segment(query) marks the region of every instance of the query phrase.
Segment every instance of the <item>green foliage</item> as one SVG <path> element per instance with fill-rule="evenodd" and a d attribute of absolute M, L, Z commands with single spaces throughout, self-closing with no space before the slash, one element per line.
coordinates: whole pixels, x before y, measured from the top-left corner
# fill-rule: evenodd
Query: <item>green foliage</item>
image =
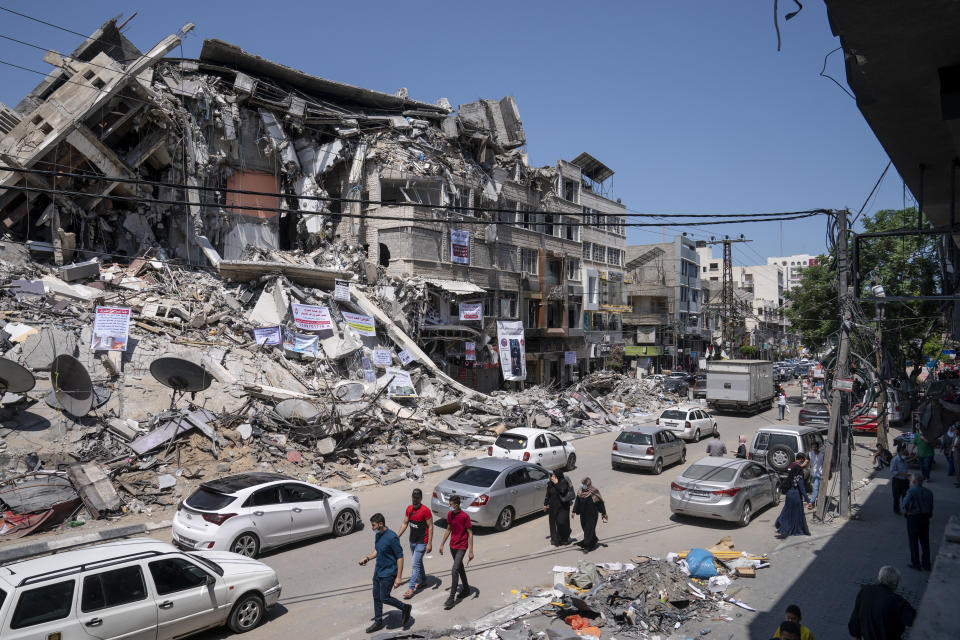
<path fill-rule="evenodd" d="M 829 339 L 839 331 L 837 276 L 832 258 L 819 255 L 818 264 L 809 266 L 804 270 L 802 282 L 784 295 L 789 302 L 785 312 L 794 330 L 801 334 L 803 345 L 816 353 L 822 350 L 828 343 Z"/>
<path fill-rule="evenodd" d="M 747 359 L 752 359 L 756 356 L 758 349 L 756 346 L 750 345 L 745 345 L 740 347 L 740 353 L 742 358 Z"/>

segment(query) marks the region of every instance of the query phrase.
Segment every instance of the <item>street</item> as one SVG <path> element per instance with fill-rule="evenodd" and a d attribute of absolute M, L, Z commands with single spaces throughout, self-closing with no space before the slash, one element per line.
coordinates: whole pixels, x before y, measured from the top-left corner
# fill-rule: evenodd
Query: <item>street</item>
<path fill-rule="evenodd" d="M 575 440 L 579 466 L 568 475 L 575 484 L 588 475 L 605 499 L 611 520 L 597 528 L 602 547 L 586 556 L 575 545 L 556 549 L 549 544 L 547 518 L 538 514 L 519 521 L 509 531 L 477 530 L 475 537 L 475 560 L 466 568 L 474 594 L 447 612 L 441 607 L 449 592 L 450 555 L 439 556 L 436 544 L 424 560 L 430 586 L 413 597 L 413 630 L 441 630 L 464 624 L 518 599 L 514 590 L 551 586 L 553 565 L 575 565 L 584 557 L 592 561 L 628 561 L 639 554 L 663 557 L 669 552 L 710 545 L 726 535 L 732 536 L 738 549 L 767 554 L 778 545 L 772 528 L 780 508 L 768 508 L 756 514 L 748 527 L 742 529 L 732 523 L 704 520 L 679 520 L 670 516 L 668 488 L 681 469 L 705 455 L 707 440 L 687 444 L 687 464 L 668 467 L 658 476 L 636 471 L 612 471 L 609 452 L 616 433 L 608 433 Z M 385 515 L 389 528 L 398 529 L 413 487 L 421 486 L 426 502 L 435 485 L 453 471 L 428 475 L 420 485 L 406 482 L 359 491 L 364 528 L 344 538 L 325 538 L 267 553 L 261 559 L 277 571 L 283 585 L 282 599 L 263 625 L 246 635 L 249 639 L 287 637 L 313 637 L 321 624 L 327 639 L 361 638 L 372 617 L 371 566 L 360 567 L 357 562 L 373 549 L 373 535 L 369 529 L 369 517 L 378 511 Z M 776 408 L 754 416 L 718 416 L 719 430 L 731 456 L 735 453 L 738 434 L 753 435 L 759 427 L 776 423 Z M 386 607 L 388 630 L 399 630 L 400 612 Z M 225 630 L 216 630 L 199 637 L 220 638 L 229 635 Z M 796 423 L 798 408 L 795 404 L 785 423 Z M 573 537 L 579 540 L 580 528 L 573 519 Z M 393 592 L 397 597 L 406 590 L 405 584 Z M 409 578 L 409 552 L 404 571 Z M 438 542 L 444 529 L 435 527 Z M 794 386 L 788 393 L 799 393 Z"/>

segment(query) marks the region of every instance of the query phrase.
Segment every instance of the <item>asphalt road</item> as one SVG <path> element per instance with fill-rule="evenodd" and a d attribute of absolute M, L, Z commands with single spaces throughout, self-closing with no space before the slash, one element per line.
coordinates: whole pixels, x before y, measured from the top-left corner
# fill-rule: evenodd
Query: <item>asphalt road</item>
<path fill-rule="evenodd" d="M 726 535 L 732 536 L 737 548 L 764 554 L 776 548 L 773 525 L 780 508 L 760 510 L 746 529 L 727 523 L 673 518 L 669 508 L 669 484 L 679 473 L 678 465 L 667 467 L 659 477 L 637 471 L 612 471 L 609 454 L 616 432 L 575 440 L 579 466 L 569 474 L 574 483 L 588 475 L 602 492 L 611 519 L 597 528 L 603 546 L 586 556 L 577 546 L 554 548 L 549 543 L 547 518 L 541 514 L 525 518 L 505 532 L 478 530 L 475 536 L 475 560 L 466 568 L 474 594 L 447 612 L 442 607 L 450 582 L 450 556 L 437 554 L 437 547 L 424 559 L 430 586 L 413 597 L 413 630 L 442 630 L 472 621 L 498 608 L 518 601 L 516 591 L 552 585 L 553 565 L 574 566 L 585 557 L 592 561 L 628 561 L 636 555 L 664 556 L 669 552 L 712 544 Z M 362 568 L 357 561 L 373 549 L 373 535 L 366 520 L 375 512 L 383 512 L 391 529 L 398 529 L 412 489 L 420 485 L 427 500 L 435 485 L 453 471 L 427 475 L 421 484 L 406 482 L 359 491 L 364 528 L 344 538 L 327 537 L 270 552 L 260 559 L 277 570 L 283 585 L 282 599 L 263 625 L 243 637 L 252 640 L 282 637 L 324 637 L 332 640 L 362 637 L 373 616 L 371 589 L 372 564 Z M 740 433 L 751 438 L 758 428 L 776 423 L 776 409 L 750 417 L 718 416 L 719 432 L 732 457 Z M 708 439 L 687 445 L 687 464 L 704 456 Z M 388 629 L 399 630 L 400 612 L 386 607 Z M 216 630 L 197 637 L 209 639 L 228 637 L 226 630 Z M 796 423 L 798 408 L 795 403 L 785 423 Z M 573 538 L 580 538 L 580 528 L 574 519 Z M 405 584 L 393 592 L 398 598 L 406 589 Z M 795 387 L 788 389 L 788 395 L 799 393 Z M 409 563 L 404 571 L 409 578 Z"/>

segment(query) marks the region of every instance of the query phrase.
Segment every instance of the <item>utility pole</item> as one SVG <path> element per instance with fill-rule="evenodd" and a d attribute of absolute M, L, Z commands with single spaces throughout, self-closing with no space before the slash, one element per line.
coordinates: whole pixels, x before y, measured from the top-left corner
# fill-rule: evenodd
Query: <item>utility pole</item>
<path fill-rule="evenodd" d="M 721 292 L 721 325 L 722 343 L 721 348 L 726 348 L 731 339 L 736 313 L 736 307 L 732 275 L 732 243 L 739 243 L 752 242 L 740 234 L 739 238 L 732 239 L 725 235 L 723 239 L 717 240 L 712 237 L 710 241 L 705 241 L 706 245 L 723 244 L 723 252 L 722 283 Z"/>
<path fill-rule="evenodd" d="M 822 479 L 815 512 L 817 517 L 822 520 L 827 509 L 832 476 L 839 472 L 840 488 L 839 505 L 840 515 L 849 516 L 851 481 L 851 435 L 849 421 L 849 393 L 838 389 L 837 380 L 849 378 L 850 335 L 853 319 L 846 307 L 853 297 L 849 287 L 848 210 L 836 212 L 838 233 L 836 244 L 836 257 L 839 274 L 839 285 L 838 296 L 841 330 L 833 389 L 823 391 L 832 393 L 830 422 L 825 449 L 825 460 Z"/>

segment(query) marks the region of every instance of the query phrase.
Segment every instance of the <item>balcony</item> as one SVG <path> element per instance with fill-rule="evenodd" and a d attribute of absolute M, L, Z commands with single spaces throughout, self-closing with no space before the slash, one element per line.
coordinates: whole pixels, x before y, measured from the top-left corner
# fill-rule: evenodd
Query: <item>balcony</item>
<path fill-rule="evenodd" d="M 642 326 L 646 325 L 653 326 L 666 325 L 670 323 L 669 315 L 665 311 L 661 313 L 623 313 L 621 317 L 623 325 Z"/>

